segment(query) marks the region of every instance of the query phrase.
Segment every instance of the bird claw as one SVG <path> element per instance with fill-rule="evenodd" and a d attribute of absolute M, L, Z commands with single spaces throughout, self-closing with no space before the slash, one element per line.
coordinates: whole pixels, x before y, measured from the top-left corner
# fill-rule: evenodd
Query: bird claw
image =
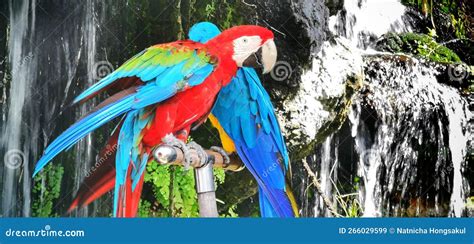
<path fill-rule="evenodd" d="M 208 156 L 206 152 L 200 145 L 193 141 L 192 141 L 187 144 L 181 140 L 177 138 L 172 134 L 167 134 L 163 139 L 163 143 L 172 146 L 176 147 L 183 151 L 184 159 L 183 165 L 185 170 L 188 170 L 192 166 L 198 167 L 205 165 L 208 161 Z M 222 154 L 226 163 L 231 162 L 225 151 L 221 148 L 216 147 L 212 147 L 211 149 Z M 194 150 L 199 158 L 200 163 L 193 162 L 193 158 L 191 156 L 190 150 Z"/>
<path fill-rule="evenodd" d="M 218 153 L 223 157 L 224 161 L 223 164 L 224 162 L 224 168 L 228 166 L 230 163 L 230 158 L 228 154 L 223 148 L 217 146 L 213 146 L 209 149 L 211 150 Z"/>
<path fill-rule="evenodd" d="M 196 142 L 192 141 L 187 144 L 188 149 L 190 149 L 195 150 L 197 154 L 200 161 L 200 165 L 205 165 L 208 161 L 208 156 L 204 149 L 198 144 Z M 188 165 L 185 165 L 185 169 L 191 165 L 191 159 L 190 161 L 186 163 Z"/>
<path fill-rule="evenodd" d="M 182 151 L 185 158 L 185 166 L 188 164 L 189 167 L 189 164 L 186 162 L 190 162 L 191 161 L 188 147 L 185 142 L 182 141 L 177 138 L 172 134 L 168 134 L 163 138 L 163 142 L 168 145 L 177 147 Z"/>

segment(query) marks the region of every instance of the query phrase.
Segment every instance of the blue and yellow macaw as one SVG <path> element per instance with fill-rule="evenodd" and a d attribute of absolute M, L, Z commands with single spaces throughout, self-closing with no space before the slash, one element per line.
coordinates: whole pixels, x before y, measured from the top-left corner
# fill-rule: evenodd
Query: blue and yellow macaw
<path fill-rule="evenodd" d="M 228 153 L 236 152 L 256 179 L 259 186 L 259 194 L 261 214 L 264 217 L 294 217 L 299 214 L 292 194 L 286 182 L 286 176 L 289 166 L 288 153 L 270 99 L 253 68 L 240 68 L 232 79 L 230 83 L 221 89 L 209 116 L 211 123 L 218 129 L 224 150 Z M 85 181 L 79 191 L 70 209 L 88 204 L 112 188 L 115 180 L 115 175 L 113 159 L 106 161 L 89 177 Z M 189 35 L 190 40 L 204 44 L 221 33 L 219 29 L 213 24 L 208 22 L 203 22 L 195 25 L 191 28 Z M 110 149 L 118 136 L 114 134 L 108 142 Z M 106 151 L 100 154 L 105 155 Z"/>
<path fill-rule="evenodd" d="M 261 83 L 256 71 L 252 68 L 243 67 L 238 70 L 232 82 L 221 89 L 215 104 L 209 117 L 212 125 L 218 129 L 224 150 L 229 153 L 236 152 L 255 178 L 259 186 L 259 199 L 261 215 L 265 217 L 294 217 L 298 215 L 298 209 L 292 193 L 286 181 L 286 176 L 289 166 L 289 159 L 287 149 L 269 96 Z M 215 24 L 207 22 L 201 22 L 192 27 L 189 34 L 190 39 L 204 43 L 221 33 Z"/>

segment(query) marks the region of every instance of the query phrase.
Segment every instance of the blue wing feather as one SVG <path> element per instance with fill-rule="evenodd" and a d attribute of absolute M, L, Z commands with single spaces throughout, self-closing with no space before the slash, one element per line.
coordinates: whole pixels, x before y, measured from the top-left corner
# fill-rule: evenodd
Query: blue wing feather
<path fill-rule="evenodd" d="M 248 68 L 242 68 L 237 73 L 232 82 L 222 89 L 219 94 L 212 112 L 226 132 L 234 142 L 237 152 L 248 168 L 255 177 L 259 185 L 260 199 L 261 216 L 272 217 L 280 216 L 285 217 L 293 216 L 293 212 L 285 191 L 285 179 L 284 174 L 288 167 L 288 155 L 282 134 L 275 116 L 273 107 L 269 96 L 261 85 L 260 80 L 254 69 Z M 192 27 L 189 34 L 190 39 L 200 42 L 206 42 L 221 32 L 214 24 L 207 22 L 201 22 Z"/>
<path fill-rule="evenodd" d="M 137 88 L 134 93 L 125 96 L 88 115 L 73 125 L 52 142 L 46 149 L 44 154 L 37 163 L 33 175 L 37 174 L 46 164 L 62 151 L 72 146 L 82 138 L 101 126 L 119 116 L 126 115 L 119 134 L 116 158 L 116 182 L 114 198 L 114 217 L 117 213 L 118 202 L 125 199 L 118 199 L 125 196 L 126 190 L 124 186 L 130 167 L 132 166 L 130 177 L 132 181 L 132 191 L 135 189 L 145 169 L 149 155 L 145 152 L 140 152 L 138 147 L 142 129 L 152 121 L 152 115 L 144 116 L 146 107 L 164 101 L 182 90 L 183 86 L 179 83 L 184 82 L 189 87 L 201 84 L 214 70 L 214 65 L 201 59 L 195 53 L 189 58 L 175 64 L 167 66 L 156 65 L 152 68 L 139 68 L 152 61 L 145 60 L 134 64 L 136 68 L 129 71 L 118 70 L 103 79 L 79 95 L 74 101 L 77 102 L 94 94 L 121 78 L 136 75 L 144 81 L 154 80 L 157 82 L 147 82 Z"/>
<path fill-rule="evenodd" d="M 219 94 L 212 112 L 224 129 L 232 139 L 236 147 L 237 152 L 249 170 L 255 177 L 259 186 L 260 198 L 260 204 L 262 216 L 269 217 L 294 217 L 294 212 L 286 191 L 285 173 L 288 168 L 288 156 L 284 140 L 269 97 L 262 85 L 254 69 L 248 68 L 241 68 L 229 85 L 223 88 Z"/>
<path fill-rule="evenodd" d="M 180 88 L 177 83 L 182 80 L 193 78 L 195 73 L 199 78 L 194 80 L 193 85 L 198 85 L 203 82 L 213 69 L 214 65 L 209 63 L 201 62 L 201 65 L 192 67 L 194 69 L 183 69 L 183 63 L 168 67 L 156 66 L 158 70 L 165 69 L 154 78 L 161 82 L 149 82 L 137 88 L 135 93 L 126 96 L 90 114 L 73 125 L 64 132 L 49 145 L 45 150 L 44 154 L 37 163 L 33 175 L 35 175 L 52 159 L 63 150 L 69 148 L 82 138 L 111 120 L 128 112 L 137 110 L 138 111 L 150 105 L 164 101 L 179 92 Z M 80 100 L 93 94 L 114 81 L 115 74 L 112 74 L 80 95 L 76 100 Z M 166 86 L 160 85 L 163 83 L 168 85 Z"/>

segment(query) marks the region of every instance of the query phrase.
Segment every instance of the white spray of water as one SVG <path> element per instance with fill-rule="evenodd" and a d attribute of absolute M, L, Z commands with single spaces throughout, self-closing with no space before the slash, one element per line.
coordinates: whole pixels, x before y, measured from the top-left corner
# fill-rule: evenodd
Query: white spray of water
<path fill-rule="evenodd" d="M 84 20 L 84 34 L 83 32 L 85 48 L 87 51 L 87 69 L 88 73 L 87 80 L 87 87 L 91 86 L 95 82 L 94 79 L 96 71 L 95 68 L 97 49 L 97 42 L 96 38 L 97 30 L 97 19 L 95 15 L 95 6 L 93 0 L 88 0 L 86 3 L 86 14 Z M 92 135 L 90 134 L 76 144 L 76 163 L 74 192 L 78 190 L 91 165 L 92 160 L 94 159 L 92 149 L 93 149 L 92 142 Z M 93 106 L 90 104 L 84 104 L 80 109 L 77 116 L 79 118 L 89 113 Z M 75 211 L 76 216 L 88 216 L 88 208 L 84 208 Z"/>
<path fill-rule="evenodd" d="M 333 186 L 337 180 L 338 156 L 338 148 L 333 146 L 333 143 L 337 144 L 338 142 L 337 138 L 334 137 L 334 135 L 329 135 L 326 139 L 322 145 L 321 150 L 321 154 L 317 156 L 321 158 L 320 165 L 320 177 L 321 187 L 325 195 L 334 202 Z M 331 216 L 327 208 L 322 208 L 324 205 L 322 196 L 319 196 L 319 199 L 315 199 L 322 204 L 315 204 L 314 209 L 315 216 Z"/>
<path fill-rule="evenodd" d="M 462 175 L 462 168 L 467 149 L 468 135 L 463 132 L 463 128 L 466 128 L 467 121 L 466 120 L 466 110 L 461 109 L 457 106 L 457 96 L 453 96 L 452 92 L 445 95 L 448 99 L 448 103 L 451 105 L 447 110 L 449 121 L 449 146 L 450 148 L 453 166 L 453 187 L 451 197 L 451 202 L 450 207 L 452 212 L 451 215 L 455 217 L 461 217 L 465 206 L 465 195 L 463 187 L 464 183 L 464 179 Z"/>
<path fill-rule="evenodd" d="M 8 114 L 6 118 L 6 126 L 3 133 L 2 142 L 6 151 L 6 156 L 8 152 L 21 152 L 19 155 L 24 172 L 23 190 L 24 192 L 24 215 L 29 216 L 30 192 L 29 194 L 30 175 L 28 167 L 28 153 L 27 155 L 28 148 L 22 148 L 22 139 L 28 129 L 24 128 L 23 117 L 23 110 L 26 100 L 30 94 L 30 86 L 35 77 L 36 60 L 34 56 L 33 51 L 28 48 L 29 40 L 33 37 L 28 33 L 33 33 L 35 24 L 35 18 L 34 14 L 35 10 L 36 2 L 32 1 L 23 1 L 19 7 L 18 11 L 14 11 L 13 7 L 19 5 L 10 1 L 10 22 L 9 51 L 9 62 L 11 66 L 11 83 L 8 107 Z M 13 215 L 16 208 L 17 175 L 19 168 L 4 167 L 4 172 L 2 194 L 2 210 L 4 215 L 9 216 Z"/>
<path fill-rule="evenodd" d="M 448 187 L 439 177 L 450 175 L 450 168 L 454 176 L 452 183 L 451 208 L 452 216 L 460 217 L 465 206 L 464 201 L 465 196 L 463 186 L 462 166 L 468 139 L 462 128 L 466 128 L 466 103 L 460 96 L 456 89 L 438 83 L 435 77 L 436 71 L 414 60 L 409 67 L 398 66 L 396 61 L 378 60 L 378 70 L 371 70 L 378 73 L 371 77 L 366 85 L 366 89 L 371 91 L 367 98 L 373 109 L 378 120 L 373 140 L 361 116 L 361 101 L 356 101 L 349 117 L 352 124 L 352 135 L 356 143 L 355 147 L 360 156 L 359 163 L 359 175 L 364 179 L 364 186 L 360 193 L 364 209 L 364 216 L 369 217 L 382 216 L 383 193 L 391 192 L 397 187 L 396 191 L 400 191 L 401 196 L 405 196 L 408 187 L 416 175 L 423 172 L 410 172 L 409 168 L 419 164 L 418 153 L 425 153 L 415 147 L 425 147 L 430 142 L 438 146 L 440 150 L 447 147 L 451 153 L 451 161 L 441 165 L 439 160 L 431 166 L 426 166 L 434 169 L 436 173 L 434 187 Z M 424 137 L 421 131 L 430 123 L 426 117 L 430 114 L 442 114 L 434 126 L 440 131 L 436 138 Z M 443 129 L 448 125 L 449 144 L 445 145 L 443 137 Z M 380 173 L 388 177 L 386 188 L 382 188 L 380 184 Z M 442 121 L 443 116 L 449 120 L 449 125 Z M 412 138 L 416 138 L 417 145 L 413 145 Z M 396 138 L 397 144 L 393 145 Z M 453 163 L 451 168 L 448 163 Z M 381 165 L 385 166 L 382 170 Z M 418 212 L 420 207 L 418 203 Z"/>
<path fill-rule="evenodd" d="M 382 35 L 388 32 L 408 32 L 411 30 L 410 26 L 406 25 L 402 18 L 405 13 L 405 6 L 401 4 L 399 0 L 346 0 L 344 3 L 343 10 L 338 12 L 335 16 L 331 16 L 329 20 L 329 27 L 332 33 L 338 35 L 348 38 L 354 46 L 366 48 L 369 43 L 374 41 Z"/>

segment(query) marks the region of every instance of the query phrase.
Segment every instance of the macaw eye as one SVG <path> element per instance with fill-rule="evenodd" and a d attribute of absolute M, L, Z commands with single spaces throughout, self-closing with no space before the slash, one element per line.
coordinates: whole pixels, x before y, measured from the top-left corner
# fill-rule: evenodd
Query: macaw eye
<path fill-rule="evenodd" d="M 246 39 L 245 37 L 243 40 L 244 43 L 247 43 L 248 41 L 247 37 Z"/>

